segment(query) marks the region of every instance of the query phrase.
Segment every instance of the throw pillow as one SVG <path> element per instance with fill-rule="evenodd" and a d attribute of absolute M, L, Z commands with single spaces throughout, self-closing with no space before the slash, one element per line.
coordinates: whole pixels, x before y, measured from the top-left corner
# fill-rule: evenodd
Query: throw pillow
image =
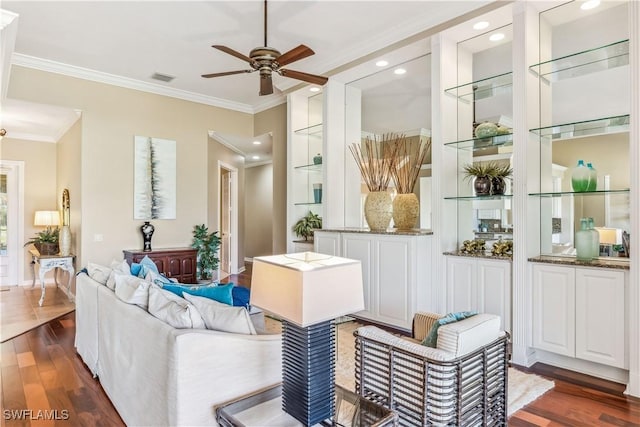
<path fill-rule="evenodd" d="M 145 278 L 149 271 L 155 272 L 153 273 L 157 274 L 161 274 L 160 273 L 157 266 L 153 260 L 147 256 L 146 255 L 140 260 L 140 264 L 141 268 L 138 274 L 138 277 Z"/>
<path fill-rule="evenodd" d="M 173 282 L 165 276 L 161 274 L 156 273 L 152 271 L 148 271 L 144 278 L 147 281 L 155 284 L 161 287 L 162 287 L 166 284 L 172 285 L 176 283 Z"/>
<path fill-rule="evenodd" d="M 94 280 L 102 284 L 102 285 L 106 285 L 107 282 L 111 274 L 112 270 L 111 268 L 97 264 L 89 262 L 87 265 L 87 274 Z"/>
<path fill-rule="evenodd" d="M 201 315 L 208 330 L 209 329 L 232 333 L 256 335 L 255 329 L 253 325 L 248 311 L 242 307 L 235 307 L 218 302 L 214 300 L 189 294 L 185 292 L 184 295 L 185 299 L 193 304 Z"/>
<path fill-rule="evenodd" d="M 233 304 L 232 290 L 235 284 L 231 283 L 226 285 L 210 286 L 195 286 L 173 285 L 163 285 L 163 289 L 170 291 L 181 297 L 185 294 L 189 294 L 207 298 L 229 305 Z"/>
<path fill-rule="evenodd" d="M 142 267 L 141 264 L 137 263 L 132 263 L 130 269 L 131 274 L 135 276 L 138 276 Z"/>
<path fill-rule="evenodd" d="M 206 326 L 200 314 L 197 310 L 195 306 L 184 299 L 170 292 L 163 290 L 157 285 L 151 284 L 149 291 L 149 302 L 148 309 L 150 314 L 175 328 L 183 329 L 188 328 L 205 329 Z"/>
<path fill-rule="evenodd" d="M 250 295 L 250 291 L 248 288 L 240 286 L 234 286 L 232 289 L 233 306 L 238 306 L 242 307 L 249 308 Z"/>
<path fill-rule="evenodd" d="M 437 348 L 437 344 L 438 332 L 439 327 L 447 324 L 456 322 L 467 318 L 473 316 L 478 313 L 474 311 L 465 311 L 463 312 L 450 313 L 442 317 L 435 322 L 427 335 L 423 341 L 422 344 L 429 347 Z"/>
<path fill-rule="evenodd" d="M 109 289 L 114 290 L 116 285 L 115 282 L 115 272 L 119 272 L 123 274 L 130 275 L 130 268 L 126 260 L 119 261 L 113 260 L 110 265 L 112 271 L 106 283 L 106 285 Z"/>
<path fill-rule="evenodd" d="M 146 309 L 147 309 L 149 300 L 149 288 L 151 284 L 148 282 L 135 276 L 127 275 L 120 273 L 115 273 L 115 294 L 123 301 L 130 304 L 136 304 Z"/>

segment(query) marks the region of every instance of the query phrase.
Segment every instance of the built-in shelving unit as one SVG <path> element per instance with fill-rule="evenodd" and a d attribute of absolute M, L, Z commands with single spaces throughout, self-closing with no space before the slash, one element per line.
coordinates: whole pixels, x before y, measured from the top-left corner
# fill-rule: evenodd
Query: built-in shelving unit
<path fill-rule="evenodd" d="M 586 136 L 601 135 L 623 132 L 628 132 L 629 128 L 629 115 L 622 115 L 620 116 L 608 117 L 555 125 L 532 129 L 529 131 L 540 136 L 550 138 L 554 140 L 561 139 L 577 138 Z"/>
<path fill-rule="evenodd" d="M 446 94 L 453 96 L 463 101 L 470 102 L 492 97 L 500 94 L 511 93 L 512 89 L 512 72 L 501 74 L 456 86 L 445 90 Z"/>

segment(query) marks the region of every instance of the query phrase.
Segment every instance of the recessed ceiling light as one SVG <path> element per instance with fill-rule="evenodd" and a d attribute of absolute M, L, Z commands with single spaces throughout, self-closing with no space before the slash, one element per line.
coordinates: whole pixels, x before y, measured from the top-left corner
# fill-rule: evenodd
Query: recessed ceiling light
<path fill-rule="evenodd" d="M 400 68 L 398 68 L 394 70 L 394 74 L 399 75 L 405 74 L 406 73 L 406 69 Z"/>
<path fill-rule="evenodd" d="M 320 88 L 316 87 L 311 87 L 309 90 L 312 92 L 319 92 L 320 90 Z"/>
<path fill-rule="evenodd" d="M 499 41 L 503 39 L 504 39 L 505 35 L 502 33 L 493 33 L 489 38 L 490 41 Z"/>
<path fill-rule="evenodd" d="M 378 60 L 375 65 L 379 67 L 383 67 L 388 65 L 389 64 L 388 61 L 384 60 Z"/>
<path fill-rule="evenodd" d="M 252 142 L 254 143 L 252 144 L 257 145 L 261 145 L 261 141 L 256 140 Z"/>
<path fill-rule="evenodd" d="M 594 8 L 600 5 L 600 0 L 588 0 L 584 2 L 583 2 L 580 7 L 583 10 L 589 10 Z"/>
<path fill-rule="evenodd" d="M 259 156 L 255 155 L 251 157 L 253 158 L 251 159 L 255 160 L 259 160 L 260 158 Z"/>
<path fill-rule="evenodd" d="M 478 30 L 486 29 L 489 25 L 489 22 L 485 21 L 479 21 L 473 25 L 473 29 Z"/>

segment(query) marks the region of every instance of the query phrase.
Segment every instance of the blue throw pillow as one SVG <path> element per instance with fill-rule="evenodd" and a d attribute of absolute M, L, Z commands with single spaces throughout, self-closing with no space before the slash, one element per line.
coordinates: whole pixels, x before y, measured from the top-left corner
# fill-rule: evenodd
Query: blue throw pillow
<path fill-rule="evenodd" d="M 436 348 L 437 346 L 438 331 L 439 327 L 447 324 L 456 322 L 467 318 L 475 315 L 478 313 L 475 311 L 465 311 L 463 312 L 450 313 L 437 320 L 433 325 L 431 329 L 428 334 L 423 341 L 422 344 L 426 346 Z"/>
<path fill-rule="evenodd" d="M 142 268 L 142 265 L 138 263 L 132 263 L 130 267 L 130 269 L 131 275 L 136 276 L 138 276 Z"/>
<path fill-rule="evenodd" d="M 155 272 L 156 274 L 160 274 L 156 264 L 147 256 L 143 257 L 139 264 L 141 265 L 141 272 L 140 270 L 139 275 L 144 269 L 145 273 L 142 277 L 146 276 L 146 272 L 151 271 Z"/>
<path fill-rule="evenodd" d="M 234 286 L 232 290 L 233 306 L 239 306 L 244 307 L 248 309 L 249 307 L 250 295 L 250 291 L 248 288 L 240 286 Z"/>
<path fill-rule="evenodd" d="M 232 305 L 233 303 L 232 291 L 234 287 L 233 283 L 225 285 L 213 286 L 189 286 L 171 285 L 165 284 L 163 288 L 183 298 L 183 292 L 193 295 L 209 298 L 228 305 Z"/>

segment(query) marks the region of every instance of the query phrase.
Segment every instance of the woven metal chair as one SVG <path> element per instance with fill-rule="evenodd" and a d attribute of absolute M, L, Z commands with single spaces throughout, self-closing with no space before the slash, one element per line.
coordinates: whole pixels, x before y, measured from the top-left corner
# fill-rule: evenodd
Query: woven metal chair
<path fill-rule="evenodd" d="M 507 426 L 507 407 L 508 333 L 499 330 L 500 319 L 494 315 L 481 314 L 439 328 L 437 349 L 420 345 L 434 321 L 441 316 L 428 313 L 418 313 L 414 319 L 413 339 L 398 337 L 373 326 L 362 327 L 354 332 L 356 339 L 356 392 L 366 398 L 396 411 L 402 426 Z"/>

